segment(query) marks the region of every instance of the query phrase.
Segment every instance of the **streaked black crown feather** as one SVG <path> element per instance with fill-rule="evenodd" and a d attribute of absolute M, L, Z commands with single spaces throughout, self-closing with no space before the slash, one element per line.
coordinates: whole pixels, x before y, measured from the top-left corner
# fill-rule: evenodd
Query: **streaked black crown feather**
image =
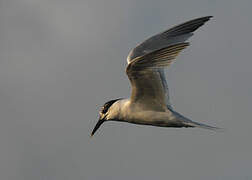
<path fill-rule="evenodd" d="M 111 100 L 105 103 L 102 108 L 101 111 L 104 115 L 112 105 L 117 101 L 123 98 L 119 98 L 117 99 Z"/>

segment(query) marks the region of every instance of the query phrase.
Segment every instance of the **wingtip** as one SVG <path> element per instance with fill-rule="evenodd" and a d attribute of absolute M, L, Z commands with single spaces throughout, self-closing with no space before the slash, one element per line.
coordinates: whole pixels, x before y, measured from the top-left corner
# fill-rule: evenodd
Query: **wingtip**
<path fill-rule="evenodd" d="M 213 16 L 212 15 L 208 16 L 206 16 L 204 17 L 211 19 L 209 18 L 213 18 Z"/>
<path fill-rule="evenodd" d="M 203 19 L 207 21 L 211 19 L 212 18 L 214 17 L 212 16 L 205 16 L 197 19 Z"/>
<path fill-rule="evenodd" d="M 192 18 L 191 22 L 198 22 L 196 21 L 201 22 L 204 23 L 202 25 L 206 22 L 213 18 L 213 16 L 204 16 L 199 18 L 193 19 Z M 201 26 L 200 24 L 199 28 Z M 190 22 L 189 20 L 188 22 Z"/>
<path fill-rule="evenodd" d="M 206 17 L 208 20 L 207 21 L 213 18 L 215 16 L 206 16 Z"/>

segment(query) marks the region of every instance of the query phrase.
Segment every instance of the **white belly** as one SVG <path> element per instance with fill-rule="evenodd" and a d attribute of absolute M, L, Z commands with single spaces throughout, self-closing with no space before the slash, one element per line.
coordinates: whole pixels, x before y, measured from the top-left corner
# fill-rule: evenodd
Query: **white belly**
<path fill-rule="evenodd" d="M 126 99 L 120 102 L 120 109 L 119 107 L 120 114 L 118 120 L 121 121 L 137 124 L 149 125 L 167 127 L 180 127 L 184 126 L 183 124 L 183 120 L 171 111 L 168 109 L 165 111 L 157 111 L 149 110 L 144 109 L 141 105 L 133 104 L 133 105 L 128 101 L 130 100 Z"/>
<path fill-rule="evenodd" d="M 138 124 L 152 125 L 157 126 L 168 126 L 173 124 L 178 121 L 177 120 L 175 116 L 170 112 L 164 112 L 146 111 L 143 111 L 139 112 L 135 112 L 131 114 L 127 120 L 128 122 Z"/>

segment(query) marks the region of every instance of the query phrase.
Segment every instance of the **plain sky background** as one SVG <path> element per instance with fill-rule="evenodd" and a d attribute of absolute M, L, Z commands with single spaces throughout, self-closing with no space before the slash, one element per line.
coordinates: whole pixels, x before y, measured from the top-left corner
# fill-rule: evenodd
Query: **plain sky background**
<path fill-rule="evenodd" d="M 0 180 L 126 180 L 130 179 L 145 180 L 155 179 L 160 180 L 214 180 L 252 180 L 252 118 L 252 61 L 251 57 L 252 27 L 252 0 L 114 0 L 0 0 Z M 224 128 L 224 132 L 217 133 L 201 129 L 177 129 L 143 126 L 114 122 L 105 123 L 91 139 L 90 134 L 98 118 L 98 111 L 105 102 L 111 99 L 130 96 L 130 85 L 125 72 L 127 55 L 131 48 L 151 36 L 173 26 L 195 18 L 209 15 L 215 16 L 196 32 L 190 40 L 191 46 L 182 52 L 175 63 L 168 69 L 167 76 L 172 104 L 178 112 L 196 121 Z"/>

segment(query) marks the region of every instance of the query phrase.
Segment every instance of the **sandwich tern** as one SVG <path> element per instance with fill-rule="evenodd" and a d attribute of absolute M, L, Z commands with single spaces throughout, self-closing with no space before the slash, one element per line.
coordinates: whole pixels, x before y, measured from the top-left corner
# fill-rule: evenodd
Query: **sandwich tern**
<path fill-rule="evenodd" d="M 130 52 L 127 58 L 127 62 L 126 73 L 131 83 L 132 89 L 130 98 L 125 99 L 121 98 L 108 101 L 104 104 L 99 113 L 99 119 L 92 132 L 91 137 L 95 133 L 102 124 L 107 121 L 119 121 L 137 124 L 165 127 L 173 127 L 177 128 L 184 127 L 197 127 L 214 130 L 219 128 L 192 121 L 174 110 L 170 102 L 167 82 L 165 76 L 164 68 L 173 63 L 178 54 L 190 44 L 186 40 L 192 36 L 194 31 L 207 22 L 212 16 L 207 16 L 192 20 L 176 26 L 163 32 L 153 36 L 146 40 L 130 51 Z"/>

